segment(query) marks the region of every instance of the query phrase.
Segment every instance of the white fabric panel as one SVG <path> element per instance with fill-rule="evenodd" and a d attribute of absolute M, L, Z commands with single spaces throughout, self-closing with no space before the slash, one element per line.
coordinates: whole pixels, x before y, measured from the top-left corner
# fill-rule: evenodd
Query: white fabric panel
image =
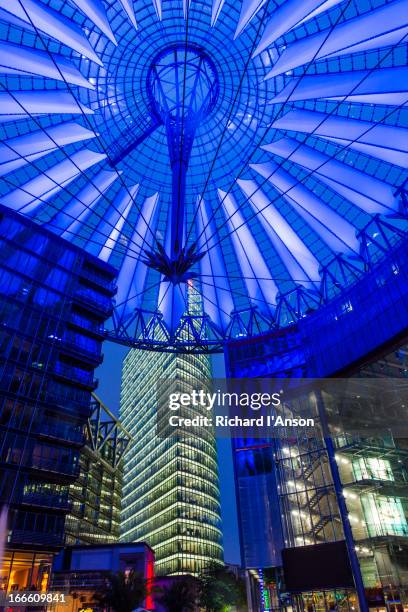
<path fill-rule="evenodd" d="M 266 0 L 243 0 L 241 11 L 237 27 L 234 38 L 237 38 L 245 28 L 255 16 L 262 7 L 265 4 Z"/>
<path fill-rule="evenodd" d="M 162 18 L 162 4 L 161 0 L 152 0 L 157 16 L 161 21 Z"/>
<path fill-rule="evenodd" d="M 85 149 L 75 153 L 69 158 L 57 164 L 38 176 L 23 184 L 21 187 L 14 190 L 0 199 L 0 203 L 5 205 L 14 210 L 22 211 L 27 214 L 34 212 L 37 208 L 50 199 L 68 185 L 83 171 L 105 159 L 106 155 Z"/>
<path fill-rule="evenodd" d="M 95 88 L 67 58 L 53 53 L 51 58 L 48 52 L 36 49 L 29 48 L 7 42 L 0 41 L 0 74 L 13 74 L 20 75 L 41 76 L 91 89 Z"/>
<path fill-rule="evenodd" d="M 266 26 L 260 42 L 255 51 L 254 56 L 259 54 L 284 34 L 299 24 L 326 10 L 343 0 L 285 0 L 274 12 L 272 18 Z"/>
<path fill-rule="evenodd" d="M 85 222 L 91 211 L 101 199 L 103 195 L 118 177 L 117 173 L 112 171 L 102 170 L 74 197 L 64 207 L 49 223 L 56 230 L 60 233 L 63 238 L 70 239 L 71 235 L 79 232 L 83 223 Z"/>
<path fill-rule="evenodd" d="M 183 13 L 185 20 L 187 17 L 187 15 L 191 4 L 191 0 L 183 0 Z"/>
<path fill-rule="evenodd" d="M 101 0 L 71 0 L 104 34 L 117 46 L 116 40 L 111 29 L 105 10 L 104 6 Z"/>
<path fill-rule="evenodd" d="M 132 0 L 120 0 L 120 2 L 129 19 L 135 28 L 137 28 L 137 23 L 133 6 L 133 4 Z"/>
<path fill-rule="evenodd" d="M 225 0 L 213 0 L 212 8 L 211 25 L 214 26 L 219 16 L 223 6 Z"/>
<path fill-rule="evenodd" d="M 336 26 L 332 31 L 328 29 L 302 39 L 288 45 L 275 64 L 272 70 L 268 73 L 267 78 L 271 78 L 294 68 L 322 58 L 369 50 L 397 44 L 408 32 L 408 0 L 397 0 L 370 12 L 349 20 Z"/>
<path fill-rule="evenodd" d="M 159 197 L 157 193 L 145 199 L 140 214 L 136 223 L 135 230 L 129 243 L 128 251 L 122 264 L 118 279 L 118 291 L 115 298 L 117 306 L 117 310 L 120 319 L 125 316 L 129 315 L 134 309 L 140 306 L 142 297 L 140 294 L 143 290 L 145 283 L 148 270 L 146 266 L 140 259 L 141 253 L 147 248 L 151 247 L 150 241 L 151 237 L 150 229 L 154 235 L 155 229 L 154 229 L 156 213 Z"/>
<path fill-rule="evenodd" d="M 133 204 L 139 188 L 138 184 L 127 189 L 123 187 L 119 192 L 115 199 L 106 219 L 99 224 L 95 231 L 99 236 L 105 236 L 109 231 L 109 236 L 104 245 L 98 254 L 99 258 L 107 262 L 112 254 L 114 248 L 121 235 L 122 230 Z"/>
<path fill-rule="evenodd" d="M 395 105 L 406 104 L 408 100 L 408 67 L 396 67 L 394 68 L 384 68 L 372 71 L 362 70 L 351 72 L 335 73 L 297 77 L 293 78 L 284 89 L 271 100 L 271 104 L 320 98 L 345 101 L 349 102 L 374 103 Z"/>
<path fill-rule="evenodd" d="M 334 252 L 352 255 L 359 252 L 359 243 L 355 234 L 355 228 L 293 177 L 274 162 L 269 162 L 264 164 L 251 164 L 250 167 L 270 182 L 285 199 Z"/>
<path fill-rule="evenodd" d="M 394 194 L 394 188 L 390 185 L 360 171 L 306 145 L 302 145 L 297 141 L 286 137 L 261 148 L 285 158 L 313 172 L 314 176 L 329 186 L 335 191 L 366 212 L 370 214 L 397 212 L 398 207 L 398 200 Z"/>
<path fill-rule="evenodd" d="M 347 147 L 404 167 L 408 167 L 408 129 L 389 125 L 334 115 L 327 115 L 323 113 L 300 109 L 294 109 L 274 122 L 272 127 L 276 129 L 295 131 L 314 135 Z"/>
<path fill-rule="evenodd" d="M 278 292 L 278 288 L 272 278 L 267 264 L 242 214 L 239 209 L 234 197 L 230 194 L 218 189 L 218 194 L 227 223 L 230 234 L 230 238 L 239 264 L 250 299 L 262 309 L 270 311 L 271 305 L 276 303 L 276 296 Z M 265 307 L 262 306 L 262 302 L 265 302 Z"/>
<path fill-rule="evenodd" d="M 36 160 L 61 147 L 75 142 L 79 142 L 95 138 L 95 133 L 74 122 L 68 122 L 49 127 L 44 130 L 39 130 L 23 135 L 14 137 L 3 141 L 0 145 L 0 176 Z"/>
<path fill-rule="evenodd" d="M 16 23 L 26 28 L 33 30 L 36 28 L 47 36 L 59 41 L 74 50 L 102 66 L 102 63 L 93 49 L 81 28 L 61 14 L 40 2 L 36 0 L 0 0 L 0 14 L 1 18 L 12 23 Z"/>
<path fill-rule="evenodd" d="M 294 282 L 301 284 L 310 289 L 315 284 L 319 285 L 319 263 L 289 224 L 259 187 L 255 181 L 238 179 L 237 182 L 243 192 L 249 200 L 258 219 L 267 234 Z"/>
<path fill-rule="evenodd" d="M 221 249 L 217 243 L 218 239 L 213 220 L 211 219 L 211 211 L 207 203 L 200 198 L 197 198 L 198 213 L 196 217 L 198 240 L 198 249 L 200 253 L 205 253 L 204 257 L 200 260 L 200 267 L 202 276 L 203 286 L 202 290 L 204 303 L 204 310 L 216 324 L 225 330 L 229 322 L 229 315 L 234 310 L 234 305 Z"/>
<path fill-rule="evenodd" d="M 61 114 L 93 114 L 92 110 L 78 102 L 70 93 L 59 91 L 37 91 L 13 92 L 12 94 L 7 92 L 0 92 L 0 122 L 5 122 L 15 120 L 25 119 L 30 115 Z"/>

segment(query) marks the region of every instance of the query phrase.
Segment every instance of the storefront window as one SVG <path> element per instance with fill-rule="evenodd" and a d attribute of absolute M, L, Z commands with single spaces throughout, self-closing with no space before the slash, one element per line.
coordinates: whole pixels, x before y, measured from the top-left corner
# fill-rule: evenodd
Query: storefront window
<path fill-rule="evenodd" d="M 48 554 L 13 551 L 6 551 L 0 575 L 0 590 L 8 592 L 13 591 L 28 590 L 46 592 L 49 580 L 52 556 Z"/>

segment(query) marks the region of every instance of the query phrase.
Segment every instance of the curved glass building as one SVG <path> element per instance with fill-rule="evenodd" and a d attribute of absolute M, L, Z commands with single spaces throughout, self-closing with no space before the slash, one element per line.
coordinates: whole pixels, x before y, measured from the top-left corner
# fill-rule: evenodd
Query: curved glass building
<path fill-rule="evenodd" d="M 175 380 L 177 388 L 185 392 L 209 380 L 211 373 L 209 359 L 204 355 L 178 355 L 131 350 L 125 359 L 122 378 L 121 419 L 133 437 L 125 458 L 126 468 L 124 478 L 121 540 L 126 542 L 133 541 L 145 541 L 155 550 L 155 570 L 157 575 L 184 574 L 198 574 L 215 563 L 222 563 L 223 555 L 218 477 L 217 455 L 214 434 L 205 436 L 199 428 L 190 436 L 164 435 L 160 436 L 157 431 L 160 396 L 166 394 L 168 381 Z"/>
<path fill-rule="evenodd" d="M 170 432 L 162 422 L 168 415 L 169 393 L 188 393 L 195 389 L 210 387 L 211 365 L 209 356 L 151 352 L 134 349 L 127 354 L 123 364 L 120 418 L 133 437 L 126 453 L 121 522 L 121 540 L 125 542 L 145 541 L 155 550 L 155 571 L 157 575 L 200 574 L 213 565 L 220 565 L 223 560 L 220 499 L 216 442 L 214 431 L 195 427 L 188 431 L 177 429 Z M 192 313 L 201 313 L 199 295 L 190 287 L 187 293 Z M 199 409 L 193 409 L 186 414 L 191 418 L 201 415 Z"/>

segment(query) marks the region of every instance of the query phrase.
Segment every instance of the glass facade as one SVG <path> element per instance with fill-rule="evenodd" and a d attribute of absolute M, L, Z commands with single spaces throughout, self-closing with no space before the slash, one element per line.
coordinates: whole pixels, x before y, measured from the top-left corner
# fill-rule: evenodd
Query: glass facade
<path fill-rule="evenodd" d="M 215 440 L 212 436 L 205 438 L 198 435 L 190 438 L 159 438 L 156 433 L 157 406 L 156 385 L 159 378 L 176 378 L 188 384 L 195 380 L 207 380 L 210 374 L 209 360 L 207 356 L 162 354 L 131 350 L 124 362 L 121 405 L 121 420 L 134 438 L 125 457 L 125 468 L 121 539 L 125 541 L 146 541 L 155 552 L 157 574 L 198 573 L 213 562 L 221 561 L 223 556 L 221 537 L 217 458 Z"/>
<path fill-rule="evenodd" d="M 214 562 L 221 562 L 223 557 L 220 512 L 217 457 L 215 438 L 211 433 L 204 435 L 202 429 L 187 437 L 172 435 L 168 437 L 157 435 L 156 427 L 159 398 L 167 389 L 166 380 L 176 380 L 178 387 L 184 389 L 200 386 L 211 377 L 210 358 L 204 355 L 187 355 L 131 350 L 124 361 L 122 380 L 121 407 L 121 420 L 133 438 L 125 457 L 125 468 L 121 539 L 125 541 L 146 541 L 155 551 L 156 574 L 196 574 Z"/>
<path fill-rule="evenodd" d="M 408 601 L 408 450 L 407 438 L 401 436 L 397 438 L 391 434 L 369 438 L 358 438 L 347 435 L 338 437 L 336 443 L 336 460 L 338 464 L 351 525 L 365 585 L 367 589 L 375 590 L 381 588 L 385 595 L 385 600 L 406 606 Z M 388 377 L 405 380 L 408 372 L 408 346 L 402 345 L 396 349 L 382 357 L 368 362 L 358 372 L 358 377 Z"/>
<path fill-rule="evenodd" d="M 71 504 L 71 509 L 66 521 L 66 545 L 113 543 L 118 542 L 120 530 L 120 514 L 123 478 L 123 455 L 130 441 L 130 436 L 118 420 L 101 401 L 97 396 L 93 394 L 92 403 L 92 413 L 88 421 L 85 431 L 86 444 L 82 447 L 79 461 L 80 469 L 79 478 L 69 487 L 69 497 Z"/>
<path fill-rule="evenodd" d="M 0 573 L 0 592 L 18 591 L 27 586 L 34 591 L 46 591 L 48 586 L 52 562 L 52 554 L 48 553 L 38 553 L 25 550 L 15 550 L 13 551 L 6 551 L 3 560 Z"/>
<path fill-rule="evenodd" d="M 85 440 L 85 426 L 90 413 L 91 394 L 96 385 L 94 369 L 102 360 L 103 323 L 112 311 L 115 270 L 19 215 L 1 207 L 0 214 L 0 504 L 8 504 L 7 552 L 27 547 L 31 550 L 56 550 L 64 544 L 65 517 L 70 508 L 69 487 L 80 474 L 80 450 Z"/>
<path fill-rule="evenodd" d="M 274 568 L 279 573 L 284 565 L 281 554 L 286 549 L 309 549 L 325 543 L 344 541 L 346 537 L 339 503 L 339 494 L 343 497 L 346 507 L 347 519 L 351 527 L 353 545 L 356 552 L 369 605 L 384 609 L 386 605 L 406 605 L 408 601 L 408 507 L 407 503 L 408 483 L 408 450 L 405 438 L 395 439 L 391 434 L 364 436 L 339 431 L 333 436 L 334 456 L 341 484 L 340 493 L 337 489 L 317 402 L 312 394 L 307 401 L 317 423 L 320 423 L 319 434 L 310 438 L 301 430 L 284 440 L 259 440 L 238 439 L 233 441 L 242 555 L 246 567 Z M 359 605 L 353 590 L 343 591 L 339 583 L 336 589 L 317 591 L 312 589 L 293 595 L 290 602 L 299 609 L 331 609 L 331 602 L 347 610 Z M 407 376 L 407 346 L 401 346 L 396 350 L 355 369 L 354 376 L 360 378 L 386 376 L 403 379 Z M 357 399 L 349 406 L 355 413 L 362 409 Z M 325 410 L 330 409 L 330 397 L 322 396 Z M 277 579 L 281 590 L 285 590 L 284 575 Z M 315 559 L 316 572 L 322 570 Z"/>

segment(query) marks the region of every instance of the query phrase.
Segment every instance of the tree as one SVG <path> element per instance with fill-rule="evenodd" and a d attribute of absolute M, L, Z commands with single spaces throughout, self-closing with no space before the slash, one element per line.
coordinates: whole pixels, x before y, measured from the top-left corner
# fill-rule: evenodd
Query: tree
<path fill-rule="evenodd" d="M 201 582 L 200 605 L 208 612 L 225 612 L 232 606 L 242 609 L 246 609 L 246 592 L 244 582 L 226 567 L 214 566 L 206 570 L 200 577 Z"/>
<path fill-rule="evenodd" d="M 101 593 L 95 595 L 95 599 L 98 604 L 107 608 L 113 612 L 131 612 L 143 604 L 146 597 L 147 589 L 146 581 L 142 576 L 132 570 L 126 573 L 120 572 L 109 576 L 106 587 Z"/>
<path fill-rule="evenodd" d="M 197 586 L 190 580 L 185 580 L 175 579 L 169 586 L 162 588 L 162 592 L 160 596 L 160 604 L 164 606 L 167 612 L 189 612 L 195 610 L 197 602 Z"/>

